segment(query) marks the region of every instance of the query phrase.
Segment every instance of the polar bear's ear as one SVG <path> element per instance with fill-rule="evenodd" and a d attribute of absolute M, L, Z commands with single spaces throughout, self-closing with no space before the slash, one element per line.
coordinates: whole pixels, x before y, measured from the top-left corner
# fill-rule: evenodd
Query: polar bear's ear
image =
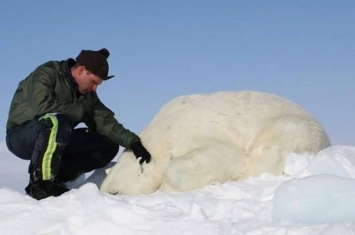
<path fill-rule="evenodd" d="M 105 173 L 108 175 L 110 172 L 112 168 L 113 167 L 105 169 Z"/>

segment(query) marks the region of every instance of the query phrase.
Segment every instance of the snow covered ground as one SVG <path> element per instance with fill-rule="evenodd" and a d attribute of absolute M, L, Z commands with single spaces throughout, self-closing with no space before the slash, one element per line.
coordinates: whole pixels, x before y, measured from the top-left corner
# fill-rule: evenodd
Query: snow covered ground
<path fill-rule="evenodd" d="M 37 201 L 14 190 L 0 186 L 0 235 L 93 235 L 102 234 L 109 235 L 128 234 L 141 235 L 145 234 L 164 235 L 221 234 L 252 235 L 346 235 L 355 234 L 355 147 L 345 146 L 333 146 L 313 156 L 290 154 L 285 165 L 285 174 L 281 176 L 275 176 L 268 174 L 238 182 L 228 182 L 222 185 L 215 185 L 194 191 L 182 193 L 162 193 L 158 192 L 150 195 L 130 196 L 108 195 L 100 192 L 95 183 L 88 183 L 61 196 L 56 198 L 51 197 L 41 201 Z M 92 175 L 99 179 L 103 171 L 99 171 Z M 5 178 L 0 182 L 6 182 Z"/>

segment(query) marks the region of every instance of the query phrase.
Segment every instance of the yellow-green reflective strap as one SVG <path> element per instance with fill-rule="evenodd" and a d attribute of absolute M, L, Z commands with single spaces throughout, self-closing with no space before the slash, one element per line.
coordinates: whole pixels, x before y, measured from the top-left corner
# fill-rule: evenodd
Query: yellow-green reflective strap
<path fill-rule="evenodd" d="M 51 121 L 53 125 L 51 129 L 47 147 L 42 160 L 42 180 L 49 180 L 52 178 L 51 169 L 51 164 L 54 151 L 55 152 L 57 145 L 56 139 L 58 128 L 58 122 L 57 117 L 53 114 L 47 114 L 43 116 L 38 120 L 50 118 Z"/>

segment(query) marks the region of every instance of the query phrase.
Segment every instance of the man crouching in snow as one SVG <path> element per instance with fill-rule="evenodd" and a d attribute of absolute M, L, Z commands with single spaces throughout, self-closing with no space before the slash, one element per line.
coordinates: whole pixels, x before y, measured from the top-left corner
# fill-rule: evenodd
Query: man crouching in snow
<path fill-rule="evenodd" d="M 75 60 L 71 59 L 60 61 L 50 61 L 37 67 L 27 78 L 20 82 L 11 103 L 7 125 L 6 143 L 9 150 L 18 157 L 30 161 L 29 169 L 30 179 L 29 185 L 25 189 L 27 194 L 38 200 L 51 196 L 58 196 L 69 190 L 63 183 L 74 179 L 81 174 L 107 165 L 118 153 L 119 145 L 132 150 L 137 158 L 141 158 L 140 163 L 145 162 L 149 163 L 151 156 L 142 144 L 140 138 L 134 133 L 127 129 L 115 119 L 114 113 L 103 104 L 99 99 L 96 92 L 98 86 L 104 81 L 113 77 L 108 75 L 109 66 L 107 60 L 110 52 L 104 48 L 98 51 L 82 50 Z M 74 129 L 76 125 L 83 122 L 89 127 Z"/>

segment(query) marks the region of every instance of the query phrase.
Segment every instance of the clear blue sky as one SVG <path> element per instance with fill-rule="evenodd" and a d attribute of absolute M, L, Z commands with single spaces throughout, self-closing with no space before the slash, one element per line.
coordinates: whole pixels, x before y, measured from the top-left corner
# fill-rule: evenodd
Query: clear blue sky
<path fill-rule="evenodd" d="M 37 65 L 50 60 L 61 60 L 76 56 L 82 48 L 96 50 L 106 46 L 110 51 L 110 73 L 116 75 L 114 79 L 103 84 L 98 91 L 102 101 L 116 113 L 118 120 L 128 128 L 139 133 L 149 122 L 162 105 L 176 96 L 225 90 L 254 90 L 268 92 L 283 96 L 303 106 L 321 121 L 334 144 L 355 145 L 355 0 L 334 1 L 322 0 L 241 1 L 237 0 L 220 1 L 198 0 L 156 0 L 67 1 L 13 1 L 0 2 L 0 29 L 1 99 L 0 120 L 1 126 L 0 141 L 5 140 L 5 126 L 10 102 L 19 81 L 26 77 Z"/>

